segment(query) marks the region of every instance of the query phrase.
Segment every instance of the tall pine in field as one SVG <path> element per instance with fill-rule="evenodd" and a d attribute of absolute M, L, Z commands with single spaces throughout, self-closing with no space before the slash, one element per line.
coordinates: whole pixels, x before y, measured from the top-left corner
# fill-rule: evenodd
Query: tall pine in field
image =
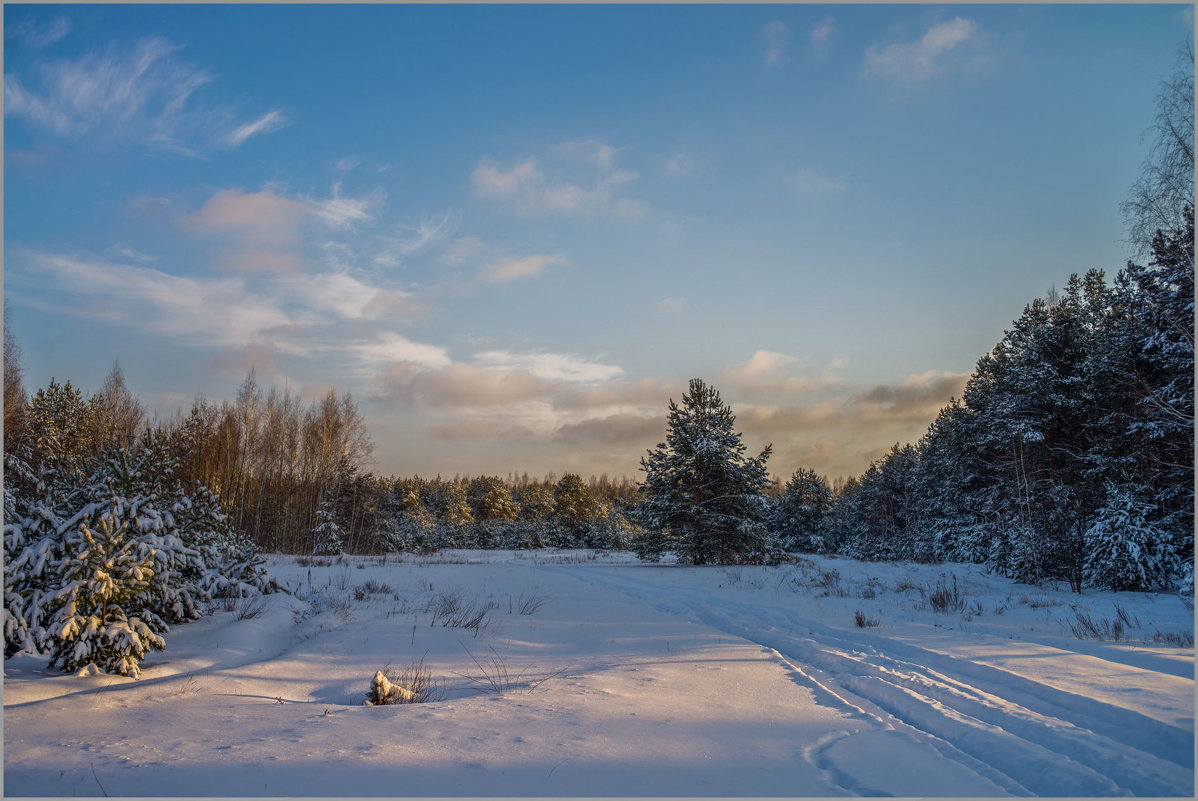
<path fill-rule="evenodd" d="M 735 419 L 729 407 L 722 403 L 718 391 L 699 379 L 692 379 L 680 405 L 669 402 L 667 439 L 640 460 L 646 478 L 641 486 L 644 497 L 637 514 L 648 530 L 639 550 L 649 558 L 671 549 L 681 561 L 698 565 L 731 563 L 750 558 L 766 558 L 770 552 L 770 539 L 765 520 L 769 504 L 764 492 L 770 483 L 765 466 L 772 449 L 769 445 L 755 458 L 745 457 L 746 448 L 733 428 Z"/>

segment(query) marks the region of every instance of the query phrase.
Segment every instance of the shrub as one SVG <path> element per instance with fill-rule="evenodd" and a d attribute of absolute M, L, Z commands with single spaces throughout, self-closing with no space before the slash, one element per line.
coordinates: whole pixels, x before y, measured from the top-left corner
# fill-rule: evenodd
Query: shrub
<path fill-rule="evenodd" d="M 422 703 L 439 700 L 443 694 L 440 684 L 434 681 L 430 671 L 425 664 L 423 656 L 398 672 L 393 671 L 389 663 L 376 672 L 366 696 L 365 705 L 384 705 Z"/>
<path fill-rule="evenodd" d="M 952 583 L 951 587 L 946 583 L 943 576 L 941 576 L 935 589 L 927 596 L 933 611 L 938 613 L 957 612 L 963 611 L 966 607 L 966 601 L 959 589 L 955 576 L 952 577 Z"/>
<path fill-rule="evenodd" d="M 875 627 L 879 626 L 879 621 L 875 618 L 867 618 L 862 611 L 856 610 L 854 614 L 854 618 L 856 626 L 861 628 L 870 627 Z"/>

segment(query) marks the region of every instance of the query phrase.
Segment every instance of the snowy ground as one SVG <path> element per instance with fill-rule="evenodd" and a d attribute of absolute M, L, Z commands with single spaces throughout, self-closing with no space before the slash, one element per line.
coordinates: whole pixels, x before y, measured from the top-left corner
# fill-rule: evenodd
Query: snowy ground
<path fill-rule="evenodd" d="M 624 555 L 542 551 L 532 553 L 444 552 L 428 557 L 346 558 L 341 563 L 312 566 L 275 556 L 271 570 L 296 592 L 271 597 L 264 607 L 225 611 L 167 634 L 167 650 L 146 660 L 142 680 L 48 673 L 43 660 L 19 656 L 4 663 L 4 791 L 6 795 L 433 796 L 1003 796 L 1194 795 L 1194 613 L 1176 596 L 1068 592 L 1020 585 L 963 565 L 877 564 L 818 558 L 778 568 L 695 568 L 641 564 Z M 440 687 L 440 700 L 411 705 L 363 706 L 370 680 L 387 662 L 398 671 L 421 657 Z M 1078 639 L 1079 611 L 1110 636 L 1122 622 L 1122 641 Z M 958 595 L 950 611 L 936 612 L 930 602 L 939 582 L 949 596 L 956 576 Z M 444 625 L 456 598 L 460 618 L 485 613 L 477 629 Z"/>

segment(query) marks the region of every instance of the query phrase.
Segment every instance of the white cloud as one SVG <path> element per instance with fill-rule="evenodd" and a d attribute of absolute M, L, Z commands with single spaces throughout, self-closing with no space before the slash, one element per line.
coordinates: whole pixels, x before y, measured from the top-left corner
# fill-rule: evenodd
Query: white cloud
<path fill-rule="evenodd" d="M 357 223 L 366 223 L 375 220 L 369 209 L 381 202 L 381 196 L 373 195 L 363 198 L 342 197 L 340 193 L 342 183 L 338 182 L 333 185 L 331 198 L 312 202 L 314 214 L 336 229 L 350 227 Z"/>
<path fill-rule="evenodd" d="M 614 164 L 616 149 L 609 145 L 594 138 L 588 138 L 583 140 L 574 140 L 565 142 L 558 145 L 555 150 L 559 155 L 588 162 L 602 170 L 611 170 Z"/>
<path fill-rule="evenodd" d="M 977 41 L 978 27 L 973 21 L 961 17 L 957 17 L 950 21 L 938 23 L 932 26 L 917 41 L 892 43 L 884 46 L 872 45 L 865 52 L 863 72 L 867 75 L 901 84 L 911 85 L 923 82 L 946 70 L 971 41 Z"/>
<path fill-rule="evenodd" d="M 60 15 L 42 25 L 29 16 L 14 25 L 6 32 L 5 40 L 11 39 L 19 41 L 24 46 L 36 49 L 46 47 L 59 41 L 69 34 L 71 27 L 70 19 Z"/>
<path fill-rule="evenodd" d="M 695 174 L 699 169 L 699 160 L 690 150 L 679 150 L 668 157 L 664 162 L 664 173 L 670 177 L 680 177 Z"/>
<path fill-rule="evenodd" d="M 148 263 L 157 261 L 157 257 L 141 252 L 121 243 L 117 243 L 108 249 L 108 252 L 126 259 L 143 263 Z"/>
<path fill-rule="evenodd" d="M 548 267 L 559 265 L 565 265 L 569 263 L 565 256 L 548 254 L 539 254 L 518 258 L 512 258 L 488 264 L 479 274 L 479 280 L 488 283 L 500 283 L 534 277 L 540 274 Z"/>
<path fill-rule="evenodd" d="M 689 307 L 688 300 L 684 297 L 668 297 L 663 299 L 656 304 L 655 308 L 659 313 L 676 315 L 685 312 Z"/>
<path fill-rule="evenodd" d="M 486 243 L 475 237 L 467 236 L 457 238 L 448 243 L 441 253 L 440 259 L 442 263 L 452 266 L 459 266 L 473 259 L 486 250 Z"/>
<path fill-rule="evenodd" d="M 831 17 L 825 17 L 812 29 L 810 37 L 811 46 L 818 51 L 822 50 L 838 32 L 835 22 Z"/>
<path fill-rule="evenodd" d="M 495 202 L 501 209 L 522 215 L 561 214 L 590 217 L 607 216 L 628 219 L 641 219 L 648 211 L 642 202 L 616 196 L 620 189 L 640 178 L 637 172 L 615 168 L 615 149 L 597 140 L 588 139 L 563 143 L 554 149 L 555 154 L 590 165 L 594 172 L 580 180 L 548 178 L 537 157 L 530 156 L 506 169 L 489 159 L 483 159 L 470 176 L 472 192 L 475 198 Z"/>
<path fill-rule="evenodd" d="M 353 355 L 361 365 L 379 367 L 403 363 L 425 368 L 448 368 L 452 363 L 447 350 L 440 346 L 416 342 L 394 332 L 382 332 L 372 340 L 363 340 L 344 347 L 346 351 Z"/>
<path fill-rule="evenodd" d="M 783 22 L 776 20 L 770 22 L 763 27 L 761 33 L 766 43 L 766 48 L 764 52 L 764 60 L 767 65 L 778 65 L 785 61 L 787 46 L 790 32 L 788 26 Z"/>
<path fill-rule="evenodd" d="M 270 272 L 283 273 L 299 271 L 301 263 L 296 249 L 300 242 L 300 225 L 314 210 L 311 203 L 287 198 L 268 189 L 249 194 L 239 189 L 221 190 L 212 196 L 199 211 L 181 218 L 179 223 L 193 231 L 232 239 L 237 247 L 225 257 L 224 266 L 243 272 Z"/>
<path fill-rule="evenodd" d="M 312 275 L 298 276 L 286 282 L 286 286 L 293 299 L 314 310 L 330 311 L 346 319 L 366 318 L 370 319 L 379 316 L 383 311 L 403 305 L 410 297 L 408 293 L 392 290 L 386 290 L 368 284 L 346 272 L 332 272 Z"/>
<path fill-rule="evenodd" d="M 177 54 L 182 48 L 161 38 L 150 37 L 123 51 L 115 48 L 91 52 L 74 61 L 38 62 L 27 75 L 5 75 L 5 114 L 20 117 L 65 138 L 91 137 L 106 142 L 133 141 L 192 155 L 200 148 L 214 144 L 239 144 L 245 137 L 281 127 L 282 117 L 273 111 L 251 123 L 239 122 L 230 107 L 200 103 L 192 96 L 214 80 L 206 70 L 178 59 Z"/>
<path fill-rule="evenodd" d="M 504 350 L 494 350 L 476 353 L 473 358 L 474 364 L 492 369 L 522 369 L 537 378 L 554 381 L 583 382 L 583 383 L 608 381 L 622 374 L 623 370 L 618 366 L 586 361 L 574 356 L 550 353 L 527 353 L 519 354 Z"/>
<path fill-rule="evenodd" d="M 290 124 L 290 120 L 278 110 L 269 112 L 258 119 L 238 127 L 224 137 L 225 143 L 231 147 L 237 147 L 249 138 L 256 135 L 270 133 L 280 129 Z"/>
<path fill-rule="evenodd" d="M 271 329 L 292 324 L 292 320 L 277 302 L 252 296 L 241 279 L 231 278 L 208 282 L 172 275 L 153 269 L 43 253 L 29 253 L 27 263 L 32 273 L 52 281 L 63 290 L 94 301 L 105 310 L 106 318 L 156 334 L 181 338 L 194 345 L 243 346 Z"/>
<path fill-rule="evenodd" d="M 781 353 L 759 349 L 752 355 L 747 363 L 742 367 L 742 374 L 747 377 L 760 377 L 780 370 L 798 361 L 797 357 Z"/>
<path fill-rule="evenodd" d="M 438 217 L 423 216 L 416 224 L 400 224 L 394 228 L 398 235 L 381 237 L 381 246 L 373 260 L 376 265 L 398 266 L 404 258 L 427 248 L 450 237 L 458 227 L 459 220 L 457 215 L 448 212 Z"/>

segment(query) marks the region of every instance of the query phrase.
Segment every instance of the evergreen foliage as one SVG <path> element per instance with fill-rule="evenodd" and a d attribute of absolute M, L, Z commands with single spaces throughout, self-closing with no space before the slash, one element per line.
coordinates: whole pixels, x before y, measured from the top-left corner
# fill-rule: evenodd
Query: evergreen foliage
<path fill-rule="evenodd" d="M 162 648 L 170 625 L 200 618 L 212 596 L 254 594 L 278 589 L 266 574 L 254 543 L 230 530 L 215 495 L 202 486 L 187 494 L 178 479 L 168 437 L 161 431 L 147 432 L 133 450 L 109 444 L 93 457 L 79 458 L 49 452 L 40 471 L 16 452 L 5 453 L 5 598 L 3 617 L 6 657 L 19 653 L 50 654 L 51 665 L 71 672 L 93 663 L 101 670 L 137 678 L 140 660 L 151 650 Z"/>
<path fill-rule="evenodd" d="M 317 523 L 313 531 L 313 554 L 320 555 L 335 555 L 342 553 L 343 543 L 343 531 L 337 520 L 336 512 L 332 498 L 326 497 L 321 503 L 317 511 Z"/>
<path fill-rule="evenodd" d="M 770 483 L 765 467 L 772 448 L 767 446 L 757 458 L 747 458 L 740 436 L 733 429 L 735 418 L 715 389 L 699 379 L 692 379 L 680 405 L 669 402 L 667 439 L 640 460 L 646 476 L 641 488 L 645 499 L 638 508 L 638 517 L 650 532 L 644 539 L 640 550 L 650 556 L 669 547 L 682 561 L 694 564 L 727 564 L 754 557 L 764 559 L 774 555 L 765 521 L 768 503 L 765 492 Z"/>
<path fill-rule="evenodd" d="M 1085 533 L 1086 559 L 1084 569 L 1088 585 L 1118 591 L 1128 590 L 1147 591 L 1166 587 L 1181 571 L 1169 538 L 1152 523 L 1154 507 L 1136 498 L 1130 488 L 1108 485 L 1106 504 L 1098 511 L 1096 519 Z"/>
<path fill-rule="evenodd" d="M 50 665 L 71 673 L 93 662 L 102 671 L 139 678 L 140 662 L 150 649 L 161 650 L 166 644 L 147 622 L 131 613 L 135 607 L 140 607 L 155 578 L 155 551 L 136 538 L 140 509 L 114 499 L 107 509 L 88 507 L 76 527 L 66 530 L 64 541 L 64 555 L 61 561 L 61 586 L 49 599 L 56 609 L 49 622 L 50 648 Z"/>
<path fill-rule="evenodd" d="M 771 529 L 782 547 L 789 551 L 816 552 L 824 549 L 823 524 L 831 508 L 832 493 L 826 481 L 812 470 L 800 468 L 792 476 L 786 485 L 782 496 L 776 503 L 771 513 L 770 521 Z"/>

